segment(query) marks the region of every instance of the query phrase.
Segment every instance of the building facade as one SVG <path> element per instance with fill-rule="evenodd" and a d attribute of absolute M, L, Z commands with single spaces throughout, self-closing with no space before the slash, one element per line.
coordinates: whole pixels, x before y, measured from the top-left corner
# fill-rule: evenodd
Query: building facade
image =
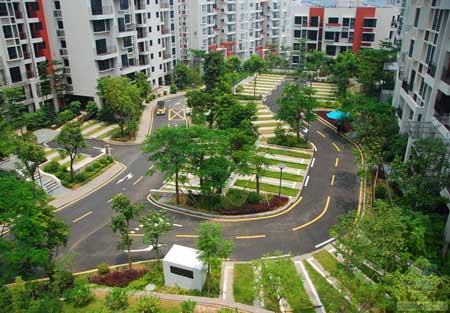
<path fill-rule="evenodd" d="M 70 90 L 74 96 L 93 98 L 97 99 L 97 79 L 108 76 L 125 76 L 133 80 L 137 72 L 144 72 L 147 76 L 152 90 L 170 81 L 170 74 L 175 65 L 177 57 L 177 49 L 176 26 L 178 26 L 176 0 L 81 0 L 77 1 L 69 0 L 45 0 L 45 10 L 48 22 L 48 31 L 52 45 L 52 57 L 62 62 L 65 67 Z"/>
<path fill-rule="evenodd" d="M 41 64 L 48 64 L 48 71 L 51 70 L 52 57 L 51 54 L 51 46 L 47 30 L 43 4 L 43 0 L 30 1 L 20 0 L 0 0 L 0 22 L 2 29 L 0 33 L 0 88 L 6 88 L 17 87 L 23 89 L 24 98 L 20 99 L 12 99 L 12 101 L 19 101 L 25 104 L 24 108 L 30 111 L 34 111 L 38 109 L 45 103 L 52 103 L 53 96 L 51 93 L 46 95 L 40 87 L 40 77 L 38 69 Z"/>
<path fill-rule="evenodd" d="M 335 56 L 342 52 L 349 51 L 357 51 L 363 48 L 379 48 L 382 41 L 388 41 L 394 43 L 400 19 L 400 8 L 396 6 L 390 7 L 312 7 L 298 5 L 294 7 L 293 22 L 291 41 L 292 47 L 292 64 L 299 64 L 301 52 L 303 48 L 307 51 L 316 50 L 322 51 L 329 56 Z"/>

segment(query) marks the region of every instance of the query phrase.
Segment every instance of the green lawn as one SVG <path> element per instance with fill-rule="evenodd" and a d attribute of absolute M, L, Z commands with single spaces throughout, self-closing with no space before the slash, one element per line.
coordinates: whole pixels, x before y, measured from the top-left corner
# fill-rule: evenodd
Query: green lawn
<path fill-rule="evenodd" d="M 45 156 L 47 157 L 52 154 L 56 152 L 57 152 L 57 150 L 51 149 L 45 151 Z"/>
<path fill-rule="evenodd" d="M 81 126 L 81 131 L 82 131 L 92 126 L 97 123 L 99 122 L 95 120 L 90 120 L 92 121 L 89 121 L 85 123 Z"/>
<path fill-rule="evenodd" d="M 108 137 L 113 137 L 114 135 L 118 135 L 120 133 L 120 129 L 119 128 L 115 128 L 110 131 L 96 138 L 99 140 L 102 140 Z"/>
<path fill-rule="evenodd" d="M 256 115 L 263 115 L 274 114 L 269 111 L 271 110 L 267 110 L 263 112 L 262 111 L 262 110 L 258 110 L 256 113 Z"/>
<path fill-rule="evenodd" d="M 279 188 L 279 186 L 277 186 L 265 183 L 260 183 L 260 187 L 261 191 L 272 192 L 270 193 L 278 194 Z M 238 180 L 235 182 L 235 186 L 241 187 L 245 188 L 256 189 L 256 183 L 252 181 L 242 180 Z M 281 194 L 289 196 L 296 196 L 299 190 L 295 189 L 281 186 Z"/>
<path fill-rule="evenodd" d="M 286 156 L 301 158 L 306 159 L 311 159 L 312 155 L 310 154 L 301 152 L 278 149 L 271 148 L 259 147 L 258 150 L 269 154 L 285 155 Z"/>
<path fill-rule="evenodd" d="M 282 181 L 283 180 L 298 182 L 302 182 L 304 179 L 304 177 L 300 175 L 297 175 L 289 173 L 283 173 L 282 177 Z M 277 172 L 268 170 L 264 170 L 261 175 L 261 176 L 266 177 L 275 178 L 279 179 L 280 177 L 280 172 Z"/>
<path fill-rule="evenodd" d="M 272 120 L 276 118 L 274 116 L 264 117 L 260 117 L 262 116 L 256 118 L 258 119 L 257 120 L 259 121 Z"/>
<path fill-rule="evenodd" d="M 235 264 L 234 267 L 233 293 L 235 302 L 241 303 L 253 306 L 254 301 L 257 295 L 253 264 Z"/>
<path fill-rule="evenodd" d="M 345 299 L 343 295 L 331 285 L 318 273 L 313 269 L 309 263 L 304 262 L 305 267 L 312 282 L 315 287 L 318 294 L 324 307 L 327 312 L 356 312 L 356 311 L 349 302 Z"/>
<path fill-rule="evenodd" d="M 298 163 L 284 161 L 271 159 L 265 158 L 266 163 L 270 165 L 277 165 L 281 163 L 282 163 L 288 167 L 297 169 L 301 169 L 305 170 L 307 169 L 307 165 Z"/>
<path fill-rule="evenodd" d="M 258 129 L 258 133 L 261 134 L 273 134 L 275 130 L 275 128 L 271 129 L 266 129 L 264 130 Z"/>
<path fill-rule="evenodd" d="M 74 164 L 86 158 L 86 156 L 82 154 L 80 154 L 75 158 L 74 163 Z M 66 166 L 64 167 L 68 168 L 66 167 L 70 166 L 70 161 L 71 160 L 67 161 L 60 165 Z"/>
<path fill-rule="evenodd" d="M 255 124 L 253 125 L 259 128 L 262 127 L 271 127 L 282 126 L 284 123 L 280 121 L 276 122 L 274 122 L 262 123 Z"/>
<path fill-rule="evenodd" d="M 101 124 L 101 126 L 92 130 L 88 132 L 83 135 L 84 137 L 88 137 L 92 136 L 97 133 L 110 126 L 107 124 Z"/>

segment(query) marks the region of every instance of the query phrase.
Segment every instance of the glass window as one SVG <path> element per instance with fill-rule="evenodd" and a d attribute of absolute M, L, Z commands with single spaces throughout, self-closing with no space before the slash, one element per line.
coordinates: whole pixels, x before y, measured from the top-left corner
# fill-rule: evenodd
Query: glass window
<path fill-rule="evenodd" d="M 377 21 L 375 18 L 365 18 L 363 23 L 363 27 L 372 27 L 370 28 L 376 27 Z"/>

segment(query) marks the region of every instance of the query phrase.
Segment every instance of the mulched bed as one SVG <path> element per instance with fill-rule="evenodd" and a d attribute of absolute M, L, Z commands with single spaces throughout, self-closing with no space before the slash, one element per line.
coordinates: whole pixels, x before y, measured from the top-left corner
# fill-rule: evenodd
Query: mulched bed
<path fill-rule="evenodd" d="M 267 202 L 255 204 L 251 204 L 247 203 L 242 208 L 238 208 L 224 209 L 219 210 L 219 213 L 223 215 L 237 215 L 250 214 L 261 213 L 265 212 L 272 211 L 283 206 L 287 204 L 289 200 L 288 198 L 283 196 L 279 197 L 278 196 L 274 196 Z"/>
<path fill-rule="evenodd" d="M 113 271 L 109 273 L 101 275 L 97 274 L 89 277 L 89 282 L 99 285 L 102 285 L 112 287 L 125 287 L 131 282 L 142 277 L 142 276 L 148 272 L 147 270 L 141 269 L 139 270 L 135 270 Z"/>
<path fill-rule="evenodd" d="M 326 116 L 326 114 L 334 110 L 330 110 L 328 111 L 315 111 L 315 113 L 325 120 L 332 124 L 332 125 L 336 126 L 336 120 L 331 119 Z M 344 132 L 351 132 L 352 130 L 350 123 L 347 119 L 344 123 L 343 128 L 344 126 Z"/>

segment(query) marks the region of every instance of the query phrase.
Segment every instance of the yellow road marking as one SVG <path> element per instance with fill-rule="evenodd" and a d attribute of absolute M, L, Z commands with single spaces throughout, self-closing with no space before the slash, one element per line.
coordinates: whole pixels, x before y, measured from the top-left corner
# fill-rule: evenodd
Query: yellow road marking
<path fill-rule="evenodd" d="M 251 236 L 237 236 L 234 238 L 239 239 L 255 239 L 264 238 L 267 236 L 265 235 L 255 235 Z"/>
<path fill-rule="evenodd" d="M 292 231 L 297 231 L 306 227 L 314 223 L 323 217 L 327 211 L 329 206 L 330 200 L 330 196 L 328 196 L 326 202 L 325 206 L 323 210 L 317 217 L 310 221 L 306 223 L 293 228 L 292 227 Z"/>
<path fill-rule="evenodd" d="M 176 235 L 177 238 L 197 238 L 200 236 L 196 235 Z"/>
<path fill-rule="evenodd" d="M 333 142 L 332 144 L 339 153 L 341 151 L 339 147 Z"/>
<path fill-rule="evenodd" d="M 168 120 L 171 121 L 175 119 L 176 118 L 181 120 L 185 120 L 186 119 L 185 110 L 183 109 L 179 109 L 181 110 L 177 111 L 173 109 L 169 109 L 169 113 Z"/>
<path fill-rule="evenodd" d="M 297 206 L 301 202 L 302 196 L 297 200 L 286 210 L 279 213 L 273 215 L 256 217 L 237 219 L 227 219 L 215 218 L 205 217 L 194 214 L 183 212 L 166 207 L 159 204 L 152 198 L 151 194 L 148 194 L 147 199 L 149 202 L 159 208 L 169 211 L 184 215 L 189 216 L 196 218 L 207 220 L 218 222 L 228 222 L 232 223 L 237 222 L 242 222 L 258 220 L 269 219 L 277 217 L 285 214 L 289 212 Z"/>
<path fill-rule="evenodd" d="M 334 186 L 335 180 L 335 175 L 332 175 L 331 179 L 330 186 Z"/>
<path fill-rule="evenodd" d="M 74 220 L 73 219 L 73 223 L 75 223 L 88 216 L 94 212 L 90 211 L 85 214 Z"/>
<path fill-rule="evenodd" d="M 137 234 L 129 233 L 128 235 L 131 237 L 142 237 L 145 235 L 143 234 Z"/>
<path fill-rule="evenodd" d="M 324 138 L 326 138 L 326 135 L 321 132 L 320 130 L 316 130 L 317 133 Z"/>
<path fill-rule="evenodd" d="M 134 187 L 138 182 L 139 184 L 139 180 L 140 182 L 143 178 L 143 176 L 139 177 L 133 184 Z"/>
<path fill-rule="evenodd" d="M 339 159 L 337 156 L 335 162 L 335 167 L 338 167 L 339 163 Z"/>
<path fill-rule="evenodd" d="M 113 197 L 107 201 L 108 203 L 112 202 L 114 197 L 122 195 L 122 193 L 119 193 L 117 194 Z"/>

